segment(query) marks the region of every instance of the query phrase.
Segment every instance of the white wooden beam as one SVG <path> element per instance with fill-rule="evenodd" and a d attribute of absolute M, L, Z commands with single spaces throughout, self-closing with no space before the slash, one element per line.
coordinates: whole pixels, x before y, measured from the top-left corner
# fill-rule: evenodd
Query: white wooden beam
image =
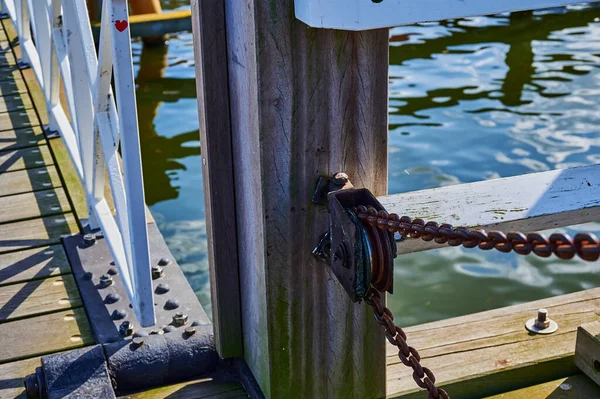
<path fill-rule="evenodd" d="M 488 15 L 506 12 L 538 9 L 561 6 L 578 3 L 591 2 L 591 0 L 427 0 L 382 0 L 378 1 L 368 0 L 295 0 L 295 9 L 296 17 L 312 27 L 348 30 L 365 30 L 403 25 L 421 22 L 442 20 L 481 15 Z"/>
<path fill-rule="evenodd" d="M 466 184 L 462 184 L 382 197 L 377 198 L 388 212 L 413 218 L 419 217 L 427 221 L 431 220 L 441 223 L 449 223 L 455 226 L 479 227 L 507 232 L 516 230 L 527 232 L 561 227 L 594 221 L 600 221 L 600 165 L 588 166 L 530 174 Z M 408 239 L 398 245 L 398 254 L 407 253 L 441 247 L 441 245 L 416 239 Z"/>

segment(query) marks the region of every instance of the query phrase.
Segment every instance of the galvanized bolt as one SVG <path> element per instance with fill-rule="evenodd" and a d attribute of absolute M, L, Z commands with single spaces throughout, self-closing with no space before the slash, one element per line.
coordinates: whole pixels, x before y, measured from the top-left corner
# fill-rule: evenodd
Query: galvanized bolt
<path fill-rule="evenodd" d="M 152 266 L 152 279 L 158 279 L 164 276 L 164 270 L 159 266 Z"/>
<path fill-rule="evenodd" d="M 178 327 L 182 326 L 186 324 L 188 320 L 188 315 L 183 313 L 184 312 L 178 312 L 173 316 L 172 320 L 173 320 L 172 324 Z"/>
<path fill-rule="evenodd" d="M 112 313 L 111 317 L 112 317 L 113 320 L 120 320 L 126 317 L 126 311 L 122 309 L 115 309 Z"/>
<path fill-rule="evenodd" d="M 104 301 L 104 303 L 108 304 L 112 304 L 118 302 L 120 299 L 120 295 L 116 293 L 109 293 L 106 297 Z"/>
<path fill-rule="evenodd" d="M 134 346 L 139 347 L 143 345 L 144 344 L 144 340 L 143 337 L 139 336 L 141 337 L 135 337 L 132 339 L 132 343 Z"/>
<path fill-rule="evenodd" d="M 340 173 L 336 173 L 333 178 L 333 183 L 338 186 L 344 186 L 349 180 L 349 178 L 347 174 L 342 172 L 338 172 Z"/>
<path fill-rule="evenodd" d="M 91 246 L 95 244 L 96 243 L 96 239 L 95 235 L 91 234 L 85 234 L 83 237 L 83 242 L 84 246 Z"/>
<path fill-rule="evenodd" d="M 161 258 L 158 263 L 159 266 L 166 266 L 170 264 L 171 262 L 171 260 L 170 259 L 165 257 L 166 258 Z"/>
<path fill-rule="evenodd" d="M 170 291 L 170 288 L 168 284 L 164 283 L 159 283 L 161 284 L 158 284 L 155 290 L 155 293 L 158 294 L 162 294 L 166 293 Z"/>
<path fill-rule="evenodd" d="M 116 268 L 108 268 L 110 269 L 106 272 L 110 275 L 113 276 L 118 274 L 118 272 Z"/>
<path fill-rule="evenodd" d="M 132 335 L 134 331 L 132 322 L 127 321 L 123 321 L 120 326 L 119 329 L 120 334 L 123 336 L 128 336 Z"/>
<path fill-rule="evenodd" d="M 195 335 L 196 329 L 193 327 L 187 327 L 184 331 L 185 334 L 189 336 L 193 335 L 194 333 Z"/>
<path fill-rule="evenodd" d="M 180 302 L 176 299 L 169 299 L 165 304 L 164 308 L 167 310 L 172 310 L 176 309 L 180 306 Z"/>
<path fill-rule="evenodd" d="M 111 276 L 109 275 L 102 275 L 100 278 L 100 285 L 103 287 L 107 287 L 113 284 L 113 280 Z"/>
<path fill-rule="evenodd" d="M 542 334 L 549 334 L 555 332 L 558 328 L 557 323 L 549 318 L 547 309 L 538 309 L 537 317 L 528 320 L 525 324 L 526 328 L 531 332 Z"/>

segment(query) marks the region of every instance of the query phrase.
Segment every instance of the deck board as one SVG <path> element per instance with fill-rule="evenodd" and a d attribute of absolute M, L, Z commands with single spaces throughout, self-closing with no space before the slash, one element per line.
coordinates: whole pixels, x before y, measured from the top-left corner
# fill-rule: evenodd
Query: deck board
<path fill-rule="evenodd" d="M 120 399 L 161 399 L 165 398 L 174 399 L 192 399 L 213 398 L 217 399 L 234 398 L 248 398 L 248 394 L 238 382 L 222 382 L 209 379 L 202 379 L 151 389 L 143 392 L 121 396 Z"/>
<path fill-rule="evenodd" d="M 25 169 L 37 168 L 46 165 L 52 165 L 53 161 L 52 157 L 47 146 L 42 144 L 42 146 L 9 151 L 4 151 L 0 152 L 0 173 L 2 173 Z"/>
<path fill-rule="evenodd" d="M 55 245 L 45 247 L 27 249 L 16 252 L 5 253 L 0 256 L 0 286 L 55 276 L 72 272 L 62 245 Z"/>
<path fill-rule="evenodd" d="M 27 127 L 36 126 L 40 126 L 39 120 L 36 114 L 34 109 L 24 109 L 10 112 L 0 113 L 0 131 L 13 130 Z"/>
<path fill-rule="evenodd" d="M 27 193 L 34 191 L 45 190 L 52 188 L 56 188 L 62 185 L 58 172 L 55 166 L 44 166 L 34 169 L 27 169 L 11 172 L 0 173 L 0 196 L 9 196 Z"/>
<path fill-rule="evenodd" d="M 567 377 L 521 389 L 504 393 L 487 398 L 490 399 L 535 399 L 539 398 L 560 399 L 572 399 L 595 398 L 600 398 L 600 387 L 585 375 L 578 374 L 573 376 Z"/>
<path fill-rule="evenodd" d="M 63 235 L 70 235 L 75 233 L 79 230 L 74 215 L 70 213 L 68 214 L 54 216 L 4 224 L 0 230 L 0 253 L 18 250 L 32 247 L 49 245 L 58 243 Z"/>
<path fill-rule="evenodd" d="M 57 188 L 4 197 L 0 197 L 0 224 L 16 221 L 52 215 L 62 214 L 70 211 L 70 206 L 64 189 Z"/>
<path fill-rule="evenodd" d="M 409 344 L 418 350 L 422 358 L 421 363 L 433 371 L 439 385 L 446 388 L 453 397 L 474 397 L 475 393 L 489 395 L 574 374 L 576 370 L 573 361 L 577 326 L 584 323 L 599 320 L 600 298 L 600 288 L 598 288 L 494 310 L 412 327 L 405 329 Z M 416 398 L 420 397 L 412 378 L 412 370 L 407 368 L 399 361 L 396 350 L 390 345 L 388 351 L 387 385 L 389 397 Z M 535 316 L 538 308 L 548 308 L 551 318 L 557 321 L 559 328 L 556 333 L 549 335 L 530 335 L 524 328 L 525 320 Z"/>
<path fill-rule="evenodd" d="M 77 308 L 0 324 L 0 363 L 4 363 L 80 347 L 93 343 L 93 337 L 83 308 Z"/>
<path fill-rule="evenodd" d="M 27 147 L 38 146 L 45 143 L 45 139 L 42 130 L 39 126 L 16 130 L 11 130 L 0 132 L 0 151 L 14 150 Z M 2 103 L 0 99 L 0 109 L 2 105 Z"/>
<path fill-rule="evenodd" d="M 0 398 L 11 398 L 26 399 L 27 397 L 24 386 L 24 381 L 27 375 L 32 373 L 36 367 L 41 367 L 41 362 L 39 357 L 32 358 L 5 364 L 0 364 Z"/>
<path fill-rule="evenodd" d="M 10 321 L 16 319 L 34 316 L 60 310 L 64 310 L 82 306 L 81 299 L 75 281 L 71 275 L 56 277 L 38 280 L 34 280 L 23 283 L 9 285 L 0 287 L 0 323 Z"/>

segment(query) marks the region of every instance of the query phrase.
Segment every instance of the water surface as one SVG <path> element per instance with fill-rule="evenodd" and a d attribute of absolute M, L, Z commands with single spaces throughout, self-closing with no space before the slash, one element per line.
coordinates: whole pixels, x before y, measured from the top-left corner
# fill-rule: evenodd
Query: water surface
<path fill-rule="evenodd" d="M 573 6 L 542 11 L 422 24 L 392 29 L 390 49 L 390 95 L 389 184 L 390 194 L 575 166 L 600 163 L 600 8 L 593 6 Z M 191 32 L 171 36 L 165 48 L 143 48 L 139 42 L 134 46 L 147 202 L 170 248 L 205 307 L 210 310 L 208 269 L 192 41 Z M 395 267 L 395 293 L 388 301 L 402 325 L 415 324 L 595 287 L 600 283 L 600 262 L 562 261 L 453 248 L 400 256 Z M 574 233 L 581 230 L 600 231 L 600 224 L 589 224 L 565 230 Z M 162 1 L 166 10 L 186 7 L 186 1 Z"/>

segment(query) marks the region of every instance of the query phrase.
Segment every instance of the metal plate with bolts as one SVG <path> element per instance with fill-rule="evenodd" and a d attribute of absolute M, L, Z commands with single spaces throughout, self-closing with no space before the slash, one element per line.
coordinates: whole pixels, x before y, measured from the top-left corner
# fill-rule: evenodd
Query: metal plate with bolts
<path fill-rule="evenodd" d="M 174 259 L 156 225 L 152 223 L 148 225 L 151 266 L 157 266 L 163 258 L 171 261 L 162 267 L 162 275 L 153 281 L 156 316 L 157 323 L 152 327 L 140 329 L 139 325 L 117 270 L 112 261 L 109 249 L 101 234 L 96 234 L 95 244 L 86 246 L 83 242 L 83 235 L 77 235 L 65 238 L 64 245 L 97 343 L 103 344 L 132 338 L 132 335 L 124 336 L 118 331 L 124 321 L 132 322 L 134 335 L 162 334 L 178 330 L 183 330 L 193 324 L 206 326 L 210 321 L 178 265 Z M 181 326 L 173 325 L 173 318 L 179 311 L 187 316 L 187 322 Z"/>

